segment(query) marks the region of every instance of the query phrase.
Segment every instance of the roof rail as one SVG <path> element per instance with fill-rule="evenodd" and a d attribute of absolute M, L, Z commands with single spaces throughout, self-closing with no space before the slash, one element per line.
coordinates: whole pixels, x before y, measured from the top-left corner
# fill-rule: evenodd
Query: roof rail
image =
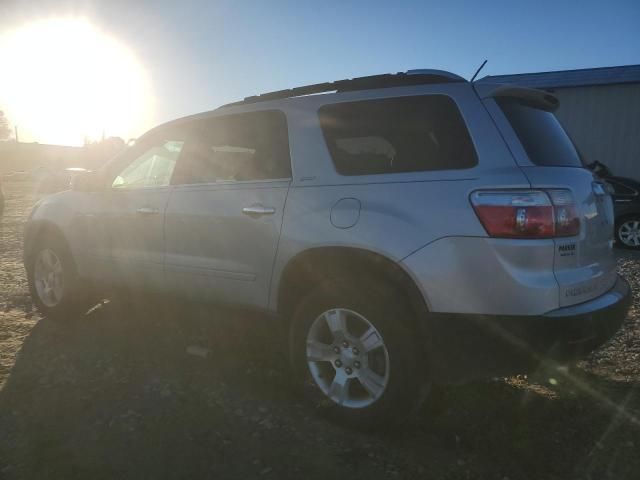
<path fill-rule="evenodd" d="M 221 107 L 241 105 L 271 100 L 289 98 L 307 95 L 331 92 L 342 92 L 383 88 L 428 84 L 462 82 L 467 82 L 464 78 L 452 73 L 440 70 L 424 69 L 420 70 L 411 70 L 394 74 L 384 74 L 340 80 L 304 86 L 261 94 L 244 98 L 244 100 L 227 104 Z"/>

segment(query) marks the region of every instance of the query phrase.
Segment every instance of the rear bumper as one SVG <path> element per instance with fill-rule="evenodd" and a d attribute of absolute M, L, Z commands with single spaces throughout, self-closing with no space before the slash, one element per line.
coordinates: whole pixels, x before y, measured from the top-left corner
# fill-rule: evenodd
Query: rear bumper
<path fill-rule="evenodd" d="M 587 302 L 559 309 L 540 316 L 501 316 L 454 314 L 429 314 L 429 322 L 425 322 L 425 332 L 430 340 L 430 356 L 434 380 L 446 383 L 490 376 L 499 376 L 528 372 L 543 360 L 567 362 L 583 357 L 604 343 L 616 333 L 626 316 L 631 300 L 631 293 L 628 283 L 619 276 L 614 287 L 603 295 Z"/>

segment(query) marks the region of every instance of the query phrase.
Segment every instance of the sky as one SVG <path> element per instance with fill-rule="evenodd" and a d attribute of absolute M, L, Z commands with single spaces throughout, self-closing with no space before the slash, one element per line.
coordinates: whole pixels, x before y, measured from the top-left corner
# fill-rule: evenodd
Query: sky
<path fill-rule="evenodd" d="M 481 75 L 544 71 L 609 66 L 640 63 L 640 0 L 591 1 L 454 1 L 316 1 L 138 0 L 28 1 L 0 0 L 0 34 L 49 18 L 81 18 L 135 59 L 145 78 L 129 80 L 127 62 L 104 66 L 109 81 L 100 83 L 100 92 L 83 92 L 87 95 L 121 98 L 127 95 L 121 83 L 138 82 L 136 88 L 145 90 L 144 114 L 132 124 L 113 111 L 107 134 L 131 138 L 164 121 L 213 108 L 258 93 L 331 80 L 421 68 L 445 69 L 469 78 L 485 58 L 489 61 Z M 25 138 L 52 143 L 75 143 L 70 134 L 57 140 L 46 133 L 46 125 L 29 133 L 29 118 L 21 118 Z M 2 69 L 0 64 L 0 111 L 13 93 L 1 83 Z M 126 117 L 131 99 L 121 109 Z M 82 105 L 90 109 L 91 102 L 83 99 Z M 42 82 L 46 82 L 49 72 L 42 72 Z M 120 85 L 109 94 L 110 84 Z M 28 87 L 37 91 L 37 80 Z M 79 57 L 87 58 L 86 50 Z"/>

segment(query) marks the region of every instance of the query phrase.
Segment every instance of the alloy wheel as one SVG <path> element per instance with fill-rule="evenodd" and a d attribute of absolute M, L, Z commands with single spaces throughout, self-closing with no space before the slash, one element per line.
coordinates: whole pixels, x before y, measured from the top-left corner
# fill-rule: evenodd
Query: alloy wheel
<path fill-rule="evenodd" d="M 627 246 L 636 248 L 640 246 L 640 220 L 636 219 L 631 219 L 621 224 L 618 228 L 618 234 L 621 241 Z"/>
<path fill-rule="evenodd" d="M 34 275 L 34 280 L 36 291 L 41 302 L 48 307 L 54 307 L 58 305 L 62 299 L 64 288 L 64 283 L 63 268 L 61 260 L 53 250 L 49 249 L 43 249 L 38 254 L 35 262 Z"/>
<path fill-rule="evenodd" d="M 339 308 L 326 311 L 316 318 L 311 327 L 307 336 L 306 353 L 308 368 L 315 383 L 327 397 L 337 404 L 349 408 L 361 408 L 368 407 L 381 397 L 386 389 L 389 381 L 389 354 L 381 334 L 363 315 L 351 310 Z"/>

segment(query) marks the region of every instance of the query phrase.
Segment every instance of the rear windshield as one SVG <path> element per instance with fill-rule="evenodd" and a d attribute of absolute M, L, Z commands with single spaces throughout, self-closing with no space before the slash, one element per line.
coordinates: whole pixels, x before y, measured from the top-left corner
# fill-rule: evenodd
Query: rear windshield
<path fill-rule="evenodd" d="M 553 113 L 521 103 L 517 99 L 505 98 L 497 101 L 506 116 L 524 148 L 531 162 L 541 166 L 560 166 L 583 167 L 580 156 L 571 140 Z"/>
<path fill-rule="evenodd" d="M 363 175 L 471 168 L 477 164 L 477 156 L 466 126 L 455 103 L 450 97 L 442 95 L 427 95 L 340 103 L 323 106 L 319 111 L 321 126 L 336 169 L 341 175 Z"/>

